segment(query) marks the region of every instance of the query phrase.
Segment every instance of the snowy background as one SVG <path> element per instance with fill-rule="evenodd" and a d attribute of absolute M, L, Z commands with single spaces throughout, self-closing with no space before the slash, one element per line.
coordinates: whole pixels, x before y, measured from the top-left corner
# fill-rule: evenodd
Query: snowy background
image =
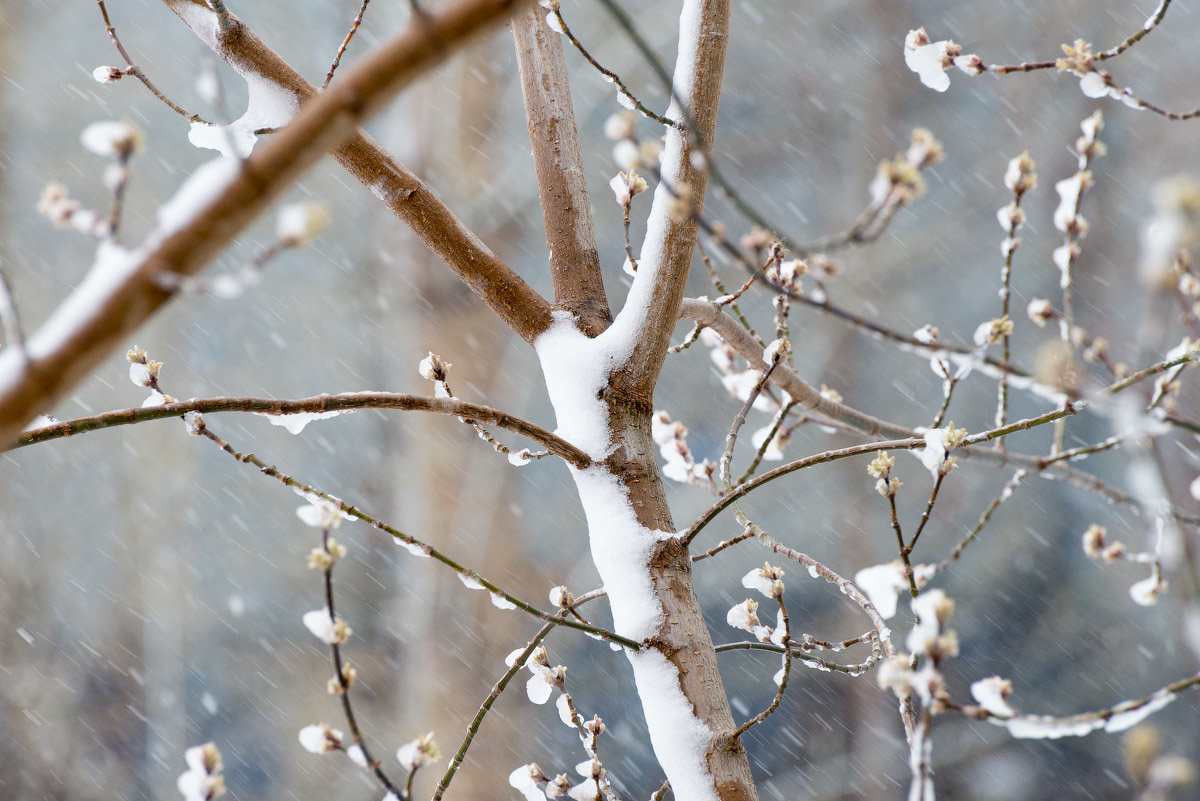
<path fill-rule="evenodd" d="M 299 498 L 167 421 L 105 431 L 4 454 L 0 479 L 0 796 L 12 799 L 173 799 L 184 747 L 212 739 L 222 748 L 232 798 L 373 798 L 380 795 L 345 758 L 305 754 L 295 732 L 318 720 L 338 725 L 326 650 L 302 628 L 301 613 L 321 605 L 319 577 L 303 565 L 315 535 L 294 516 Z M 862 208 L 877 161 L 905 149 L 911 127 L 927 126 L 946 144 L 947 160 L 928 172 L 928 194 L 873 245 L 843 254 L 833 299 L 904 332 L 931 323 L 959 342 L 995 313 L 1004 165 L 1027 148 L 1041 175 L 1014 275 L 1014 305 L 1055 292 L 1053 183 L 1073 173 L 1079 122 L 1097 107 L 1068 75 L 952 77 L 946 94 L 930 92 L 902 65 L 903 34 L 919 24 L 992 62 L 1050 59 L 1075 37 L 1108 48 L 1141 26 L 1151 2 L 779 2 L 736 2 L 717 148 L 724 174 L 768 217 L 801 241 L 844 228 Z M 182 297 L 131 340 L 163 363 L 163 389 L 180 398 L 233 394 L 287 398 L 350 390 L 430 391 L 415 367 L 429 349 L 455 363 L 450 382 L 460 396 L 554 426 L 534 352 L 510 334 L 365 190 L 327 161 L 287 194 L 328 204 L 333 226 L 310 249 L 281 256 L 257 288 L 238 298 Z M 1149 525 L 1074 489 L 1036 480 L 1026 484 L 942 585 L 954 599 L 962 655 L 945 666 L 957 698 L 971 681 L 996 673 L 1013 679 L 1020 710 L 1064 714 L 1109 706 L 1194 672 L 1197 655 L 1182 645 L 1179 604 L 1135 608 L 1126 591 L 1142 572 L 1085 560 L 1078 537 L 1093 520 L 1141 548 Z M 362 412 L 314 423 L 297 438 L 257 417 L 211 416 L 209 425 L 232 443 L 455 554 L 517 594 L 539 600 L 559 582 L 581 593 L 595 585 L 580 508 L 565 468 L 549 459 L 514 470 L 453 419 Z M 92 243 L 33 212 L 43 185 L 60 180 L 83 202 L 104 208 L 103 161 L 81 148 L 78 133 L 93 120 L 128 118 L 147 131 L 145 153 L 135 158 L 122 237 L 133 243 L 153 227 L 154 210 L 209 155 L 187 145 L 187 126 L 131 79 L 106 87 L 90 78 L 96 65 L 119 63 L 93 5 L 0 1 L 0 258 L 30 328 L 46 316 L 92 263 Z M 503 668 L 503 657 L 537 628 L 358 523 L 340 530 L 351 556 L 337 569 L 340 612 L 356 629 L 347 653 L 360 672 L 359 716 L 382 754 L 432 728 L 446 753 Z M 369 128 L 403 162 L 423 176 L 488 245 L 539 289 L 548 290 L 545 249 L 510 38 L 501 31 L 420 82 Z M 763 799 L 903 798 L 908 774 L 894 702 L 870 680 L 799 671 L 780 712 L 745 738 Z M 1199 122 L 1174 123 L 1104 101 L 1106 145 L 1083 209 L 1093 226 L 1077 271 L 1081 325 L 1111 341 L 1116 358 L 1142 364 L 1131 338 L 1147 307 L 1135 267 L 1156 181 L 1200 169 Z M 935 729 L 939 789 L 953 799 L 1131 798 L 1120 736 L 1018 743 L 998 729 L 947 717 Z M 895 556 L 884 505 L 857 461 L 775 483 L 746 505 L 773 535 L 847 573 Z M 801 376 L 837 389 L 854 406 L 908 426 L 929 422 L 941 396 L 928 364 L 803 307 L 794 313 L 793 343 Z M 585 715 L 599 713 L 610 725 L 605 760 L 622 797 L 645 797 L 659 785 L 624 658 L 585 638 L 559 631 L 547 644 Z M 558 773 L 583 757 L 549 708 L 532 708 L 516 688 L 500 700 L 448 798 L 515 798 L 504 777 L 529 760 Z M 109 12 L 134 60 L 178 103 L 211 116 L 194 85 L 209 53 L 167 9 L 153 0 L 109 0 Z M 615 171 L 602 123 L 618 107 L 612 88 L 568 51 L 610 302 L 617 307 L 625 290 L 620 213 L 606 184 Z M 358 3 L 317 0 L 281 4 L 240 0 L 229 7 L 312 82 L 319 83 Z M 1200 14 L 1177 2 L 1163 27 L 1108 68 L 1168 109 L 1198 106 Z M 716 459 L 738 402 L 727 396 L 700 348 L 670 359 L 655 402 L 689 427 L 696 456 Z M 981 464 L 956 471 L 921 545 L 942 556 L 1010 475 Z M 596 5 L 565 2 L 565 17 L 598 58 L 662 108 L 662 88 Z M 829 586 L 794 574 L 788 584 L 794 626 L 828 640 L 859 635 L 865 623 Z M 762 557 L 753 550 L 696 567 L 717 643 L 742 637 L 724 624 L 725 611 L 746 596 L 737 580 Z M 777 657 L 736 652 L 721 657 L 737 718 L 752 716 L 770 700 Z M 52 414 L 63 419 L 141 403 L 117 354 Z M 1200 699 L 1188 694 L 1152 719 L 1167 750 L 1200 757 Z M 995 386 L 982 378 L 962 386 L 949 418 L 973 432 L 991 424 Z M 349 59 L 403 25 L 406 4 L 373 4 Z M 669 64 L 673 57 L 674 3 L 639 15 L 643 31 Z M 273 221 L 265 218 L 212 268 L 233 270 L 271 240 Z M 918 515 L 929 478 L 913 458 L 898 457 L 911 508 Z M 675 522 L 683 527 L 712 500 L 696 488 L 674 487 Z M 1121 451 L 1085 465 L 1115 484 L 1130 486 Z M 852 441 L 803 430 L 788 453 L 797 456 Z M 1019 319 L 1013 348 L 1026 356 L 1048 334 Z M 245 106 L 245 86 L 222 67 L 229 117 Z M 1069 429 L 1077 445 L 1106 436 L 1106 427 L 1079 419 Z M 726 516 L 698 541 L 705 548 L 738 530 Z M 745 227 L 716 199 L 708 210 L 739 235 Z M 769 327 L 768 296 L 746 304 Z M 1014 417 L 1046 410 L 1018 395 Z M 692 294 L 715 294 L 698 268 Z M 1197 466 L 1172 485 L 1180 499 Z M 418 780 L 418 794 L 429 793 L 436 770 Z M 1010 447 L 1044 448 L 1034 435 Z"/>

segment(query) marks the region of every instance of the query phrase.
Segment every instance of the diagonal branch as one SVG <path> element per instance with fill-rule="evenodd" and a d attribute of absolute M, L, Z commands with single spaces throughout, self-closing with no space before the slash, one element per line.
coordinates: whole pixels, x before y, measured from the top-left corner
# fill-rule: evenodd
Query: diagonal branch
<path fill-rule="evenodd" d="M 712 143 L 718 110 L 728 34 L 730 8 L 728 0 L 692 0 L 684 3 L 680 23 L 680 43 L 675 72 L 673 98 L 666 116 L 680 122 L 689 117 L 694 127 L 694 139 L 689 137 L 687 127 L 681 124 L 668 129 L 661 161 L 660 183 L 655 192 L 638 272 L 618 322 L 635 345 L 616 380 L 629 391 L 646 398 L 651 394 L 677 322 L 697 238 L 697 219 L 702 211 L 708 176 L 704 154 L 695 142 Z"/>
<path fill-rule="evenodd" d="M 549 252 L 550 268 L 556 303 L 578 317 L 585 331 L 595 335 L 605 329 L 612 319 L 605 294 L 586 183 L 586 179 L 560 34 L 549 29 L 539 8 L 531 8 L 514 16 L 512 27 Z"/>
<path fill-rule="evenodd" d="M 104 245 L 92 271 L 29 341 L 26 354 L 9 347 L 0 353 L 0 443 L 10 444 L 30 419 L 59 400 L 172 296 L 162 276 L 195 274 L 323 154 L 353 133 L 358 125 L 414 79 L 476 36 L 500 22 L 519 6 L 518 0 L 461 0 L 439 14 L 426 16 L 367 56 L 323 94 L 305 105 L 293 122 L 266 141 L 235 172 L 224 168 L 239 164 L 218 161 L 206 166 L 204 190 L 198 194 L 194 176 L 183 197 L 175 197 L 173 220 L 136 251 L 128 252 Z M 202 7 L 211 18 L 207 4 L 192 4 L 193 12 Z M 215 20 L 209 32 L 215 35 L 218 30 Z"/>
<path fill-rule="evenodd" d="M 511 329 L 530 342 L 549 325 L 549 304 L 484 244 L 417 176 L 394 160 L 374 139 L 359 129 L 332 152 L 333 157 L 397 215 L 479 297 L 495 311 Z M 215 53 L 243 75 L 254 76 L 297 96 L 303 103 L 317 94 L 317 90 L 232 14 L 230 28 L 216 37 L 209 35 L 204 15 L 196 13 L 197 0 L 163 0 Z"/>
<path fill-rule="evenodd" d="M 903 438 L 915 436 L 914 430 L 872 416 L 836 401 L 824 397 L 785 364 L 779 364 L 772 375 L 771 381 L 787 392 L 792 399 L 808 410 L 856 429 L 870 435 Z M 718 334 L 740 355 L 754 367 L 764 366 L 764 351 L 752 335 L 732 318 L 722 312 L 720 306 L 712 301 L 688 298 L 682 301 L 680 315 L 712 329 Z"/>

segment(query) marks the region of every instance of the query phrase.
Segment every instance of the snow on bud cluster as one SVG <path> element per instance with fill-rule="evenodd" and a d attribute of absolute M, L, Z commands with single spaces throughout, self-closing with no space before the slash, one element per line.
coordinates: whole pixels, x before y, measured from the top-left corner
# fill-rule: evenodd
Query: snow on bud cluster
<path fill-rule="evenodd" d="M 985 347 L 995 343 L 1005 336 L 1009 336 L 1014 332 L 1013 323 L 1007 314 L 1000 318 L 996 318 L 979 325 L 973 334 L 973 340 L 976 347 Z"/>
<path fill-rule="evenodd" d="M 126 72 L 116 67 L 105 65 L 96 67 L 92 72 L 93 79 L 100 83 L 105 84 L 115 83 L 125 76 Z"/>
<path fill-rule="evenodd" d="M 1037 181 L 1036 164 L 1026 151 L 1010 160 L 1007 166 L 1004 178 L 1005 186 L 1019 197 L 1036 186 Z"/>
<path fill-rule="evenodd" d="M 657 171 L 663 147 L 663 139 L 653 139 L 639 143 L 636 136 L 636 128 L 637 114 L 631 110 L 623 110 L 608 117 L 604 125 L 604 135 L 614 142 L 612 154 L 615 162 L 621 170 L 630 171 L 637 169 L 642 169 L 653 172 Z M 620 97 L 625 98 L 623 93 Z"/>
<path fill-rule="evenodd" d="M 774 261 L 767 269 L 766 276 L 770 284 L 793 293 L 800 293 L 802 288 L 800 277 L 808 273 L 808 264 L 803 260 L 795 259 L 780 261 Z"/>
<path fill-rule="evenodd" d="M 189 748 L 185 751 L 185 761 L 189 769 L 177 778 L 177 788 L 186 801 L 211 801 L 225 794 L 226 790 L 222 773 L 223 767 L 221 755 L 214 743 L 210 742 L 203 745 Z"/>
<path fill-rule="evenodd" d="M 322 723 L 303 727 L 298 734 L 299 741 L 304 748 L 311 753 L 318 754 L 328 753 L 342 748 L 344 733 L 337 729 L 333 728 L 327 724 Z"/>
<path fill-rule="evenodd" d="M 141 130 L 128 121 L 121 121 L 101 121 L 90 124 L 81 132 L 80 140 L 84 148 L 96 155 L 124 160 L 143 149 L 144 136 Z"/>
<path fill-rule="evenodd" d="M 539 705 L 546 703 L 555 689 L 562 691 L 564 686 L 566 666 L 558 665 L 553 667 L 549 665 L 547 652 L 544 646 L 539 646 L 525 662 L 525 666 L 533 675 L 527 680 L 526 687 L 527 696 L 532 703 Z"/>
<path fill-rule="evenodd" d="M 776 599 L 782 597 L 784 589 L 782 578 L 784 574 L 783 570 L 765 563 L 763 567 L 751 571 L 742 578 L 742 586 L 748 589 L 756 590 L 766 597 Z"/>
<path fill-rule="evenodd" d="M 924 85 L 939 92 L 944 92 L 949 86 L 950 80 L 946 72 L 952 66 L 969 75 L 977 75 L 984 70 L 983 61 L 976 55 L 962 55 L 962 48 L 951 40 L 931 41 L 923 26 L 922 27 L 908 32 L 904 44 L 904 55 L 906 66 L 917 75 Z"/>
<path fill-rule="evenodd" d="M 876 565 L 860 570 L 855 574 L 854 582 L 866 595 L 883 619 L 889 619 L 894 616 L 897 610 L 899 593 L 910 589 L 906 568 L 900 560 L 895 560 L 889 563 Z M 916 564 L 911 566 L 913 571 L 913 582 L 919 590 L 925 586 L 935 573 L 934 565 Z"/>
<path fill-rule="evenodd" d="M 156 382 L 162 366 L 161 362 L 150 360 L 146 352 L 137 346 L 126 352 L 126 359 L 129 363 L 129 379 L 135 386 L 146 387 L 152 387 Z"/>
<path fill-rule="evenodd" d="M 610 186 L 614 193 L 618 204 L 625 209 L 629 208 L 633 197 L 648 190 L 648 183 L 632 169 L 631 169 L 619 173 L 610 180 Z"/>
<path fill-rule="evenodd" d="M 313 202 L 302 202 L 285 205 L 279 210 L 276 223 L 276 236 L 282 245 L 293 248 L 308 246 L 314 238 L 328 226 L 329 216 L 327 208 L 324 204 Z"/>
<path fill-rule="evenodd" d="M 920 171 L 944 158 L 942 146 L 927 129 L 917 128 L 912 131 L 910 146 L 906 151 L 897 155 L 894 159 L 881 161 L 869 188 L 872 203 L 877 206 L 904 206 L 921 197 L 925 190 L 925 181 Z"/>
<path fill-rule="evenodd" d="M 331 614 L 328 607 L 307 612 L 303 615 L 302 620 L 305 626 L 312 634 L 323 642 L 330 645 L 345 643 L 353 632 L 346 622 L 340 617 L 336 617 Z"/>
<path fill-rule="evenodd" d="M 912 451 L 921 461 L 935 479 L 940 475 L 945 475 L 953 468 L 955 461 L 954 457 L 947 458 L 947 452 L 962 445 L 966 436 L 966 430 L 957 427 L 951 422 L 944 428 L 926 430 L 923 435 L 926 443 L 925 447 Z"/>
<path fill-rule="evenodd" d="M 697 464 L 687 442 L 688 429 L 680 422 L 671 420 L 669 413 L 664 410 L 658 410 L 652 417 L 652 437 L 659 446 L 661 454 L 664 460 L 663 475 L 671 480 L 706 488 L 713 486 L 713 476 L 716 466 L 706 459 Z"/>
<path fill-rule="evenodd" d="M 397 760 L 410 772 L 440 759 L 440 750 L 433 738 L 433 732 L 429 732 L 401 746 L 396 753 Z"/>
<path fill-rule="evenodd" d="M 333 530 L 338 527 L 343 520 L 356 520 L 356 517 L 342 510 L 340 505 L 312 493 L 297 489 L 296 493 L 307 500 L 309 504 L 297 508 L 296 513 L 300 520 L 306 525 L 316 528 Z"/>

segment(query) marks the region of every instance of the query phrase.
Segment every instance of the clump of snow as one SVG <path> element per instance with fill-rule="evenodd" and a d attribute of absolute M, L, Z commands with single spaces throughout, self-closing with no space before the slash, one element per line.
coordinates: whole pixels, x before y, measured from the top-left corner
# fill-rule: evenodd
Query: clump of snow
<path fill-rule="evenodd" d="M 250 154 L 257 140 L 257 130 L 283 127 L 291 121 L 299 107 L 299 101 L 294 93 L 258 74 L 243 70 L 240 75 L 247 81 L 249 98 L 246 112 L 238 119 L 227 125 L 216 125 L 199 122 L 192 122 L 188 136 L 189 141 L 198 148 L 216 150 L 226 157 L 244 159 Z"/>
<path fill-rule="evenodd" d="M 1106 97 L 1109 93 L 1107 82 L 1104 76 L 1100 72 L 1092 71 L 1084 74 L 1080 79 L 1080 88 L 1084 95 L 1090 98 L 1096 99 Z"/>
<path fill-rule="evenodd" d="M 344 735 L 342 731 L 333 728 L 326 724 L 317 724 L 303 727 L 298 734 L 299 741 L 306 750 L 315 754 L 327 753 L 338 749 L 342 742 Z"/>
<path fill-rule="evenodd" d="M 950 40 L 931 42 L 923 27 L 909 32 L 905 40 L 904 49 L 905 64 L 912 71 L 916 73 L 923 84 L 936 91 L 943 92 L 949 87 L 950 81 L 945 69 L 954 64 L 954 58 L 961 53 L 961 48 Z"/>
<path fill-rule="evenodd" d="M 341 618 L 332 616 L 327 606 L 323 608 L 310 611 L 304 614 L 302 618 L 305 627 L 316 637 L 327 644 L 333 645 L 346 642 L 352 631 Z"/>
<path fill-rule="evenodd" d="M 309 413 L 276 414 L 256 413 L 266 418 L 272 425 L 281 426 L 294 435 L 299 435 L 309 423 L 315 420 L 326 419 L 338 416 L 342 412 L 336 411 Z"/>
<path fill-rule="evenodd" d="M 509 785 L 521 792 L 525 797 L 526 801 L 545 801 L 546 796 L 542 792 L 538 786 L 538 780 L 545 782 L 546 778 L 535 762 L 519 767 L 512 771 L 508 778 Z"/>
<path fill-rule="evenodd" d="M 982 708 L 994 715 L 1005 717 L 1010 717 L 1016 714 L 1015 710 L 1010 706 L 1007 700 L 1012 691 L 1011 682 L 998 676 L 994 676 L 971 683 L 970 690 L 972 695 Z"/>

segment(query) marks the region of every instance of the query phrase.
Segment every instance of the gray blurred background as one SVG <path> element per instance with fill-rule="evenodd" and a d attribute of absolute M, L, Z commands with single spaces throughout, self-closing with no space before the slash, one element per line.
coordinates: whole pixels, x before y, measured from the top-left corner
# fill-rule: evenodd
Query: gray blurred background
<path fill-rule="evenodd" d="M 319 575 L 303 565 L 318 536 L 296 518 L 294 494 L 167 421 L 104 431 L 3 454 L 0 475 L 0 797 L 14 801 L 174 798 L 185 747 L 213 739 L 224 754 L 232 799 L 378 798 L 383 793 L 341 755 L 307 755 L 295 732 L 319 720 L 340 726 L 327 650 L 300 625 L 300 614 L 323 605 Z M 1029 149 L 1041 175 L 1014 273 L 1015 351 L 1022 366 L 1054 332 L 1035 328 L 1020 313 L 1030 296 L 1057 297 L 1053 183 L 1073 173 L 1079 122 L 1097 107 L 1068 75 L 952 77 L 945 95 L 924 88 L 902 63 L 903 35 L 919 24 L 992 62 L 1050 59 L 1077 36 L 1107 48 L 1141 27 L 1151 2 L 736 1 L 718 137 L 718 161 L 743 195 L 800 241 L 841 229 L 857 216 L 877 162 L 904 149 L 913 126 L 929 127 L 946 145 L 947 160 L 928 172 L 928 194 L 873 245 L 842 254 L 832 299 L 906 333 L 928 322 L 959 343 L 998 311 L 1001 180 L 1008 158 Z M 257 288 L 232 301 L 197 295 L 178 299 L 131 340 L 163 363 L 162 386 L 174 396 L 258 395 L 285 398 L 352 390 L 430 391 L 415 365 L 431 349 L 452 362 L 455 392 L 554 427 L 536 360 L 371 195 L 327 161 L 287 194 L 328 204 L 333 226 L 309 249 L 279 257 Z M 1078 536 L 1094 520 L 1137 549 L 1153 546 L 1152 523 L 1061 483 L 1029 479 L 940 585 L 955 599 L 962 655 L 945 666 L 954 698 L 966 702 L 969 682 L 998 673 L 1013 680 L 1020 710 L 1070 715 L 1143 695 L 1198 668 L 1180 633 L 1196 584 L 1180 571 L 1159 607 L 1134 607 L 1126 591 L 1145 571 L 1085 560 Z M 581 511 L 565 468 L 548 459 L 515 470 L 454 419 L 365 412 L 317 422 L 295 437 L 257 417 L 209 416 L 209 426 L 234 444 L 439 546 L 518 595 L 543 604 L 548 587 L 564 582 L 579 593 L 595 586 Z M 60 180 L 86 205 L 106 208 L 102 160 L 79 147 L 79 131 L 93 120 L 128 118 L 146 131 L 146 151 L 135 159 L 122 238 L 133 243 L 152 228 L 155 209 L 208 154 L 186 144 L 186 125 L 131 79 L 106 87 L 90 78 L 96 65 L 119 64 L 93 3 L 0 2 L 0 259 L 31 329 L 75 286 L 92 260 L 93 243 L 33 212 L 41 187 Z M 514 650 L 538 628 L 358 523 L 339 530 L 351 556 L 336 569 L 339 611 L 356 630 L 346 652 L 361 676 L 355 696 L 369 742 L 397 777 L 394 748 L 431 729 L 447 755 Z M 424 177 L 498 255 L 546 291 L 545 252 L 510 37 L 500 32 L 420 81 L 369 128 L 399 159 Z M 1076 273 L 1079 324 L 1109 340 L 1116 360 L 1148 364 L 1184 333 L 1138 279 L 1138 232 L 1152 214 L 1155 183 L 1200 169 L 1200 121 L 1175 123 L 1105 100 L 1105 144 L 1082 208 L 1092 224 Z M 908 769 L 893 700 L 864 679 L 798 670 L 780 711 L 745 738 L 763 799 L 896 799 L 906 796 Z M 996 728 L 947 716 L 937 721 L 934 764 L 945 799 L 1132 799 L 1138 792 L 1118 735 L 1020 743 Z M 896 556 L 886 509 L 861 461 L 848 461 L 772 484 L 745 507 L 769 532 L 846 574 Z M 796 308 L 792 338 L 801 375 L 839 390 L 850 404 L 908 426 L 929 423 L 942 393 L 924 358 L 900 352 L 813 310 Z M 582 710 L 609 722 L 600 747 L 621 797 L 644 798 L 660 784 L 623 657 L 573 632 L 557 632 L 547 642 Z M 535 760 L 549 773 L 568 771 L 584 754 L 550 708 L 532 708 L 517 685 L 500 699 L 447 798 L 517 798 L 504 777 L 518 765 Z M 109 13 L 137 63 L 180 105 L 209 115 L 193 84 L 210 53 L 155 0 L 109 0 Z M 1169 109 L 1200 106 L 1200 16 L 1176 2 L 1163 28 L 1109 66 L 1119 81 Z M 320 82 L 358 4 L 349 0 L 236 1 L 228 6 L 315 84 Z M 612 305 L 625 294 L 620 216 L 606 183 L 615 171 L 601 125 L 618 108 L 611 86 L 567 52 Z M 716 460 L 735 409 L 699 347 L 669 360 L 655 403 L 689 426 L 696 456 Z M 977 462 L 952 473 L 915 559 L 942 559 L 1011 474 Z M 662 88 L 596 3 L 563 3 L 578 35 L 656 109 L 666 104 Z M 824 640 L 857 636 L 867 624 L 830 586 L 788 570 L 793 625 Z M 738 579 L 765 556 L 750 545 L 696 568 L 717 643 L 742 638 L 724 624 L 725 610 L 746 597 Z M 52 414 L 63 419 L 141 403 L 118 353 Z M 770 701 L 778 657 L 735 652 L 721 657 L 736 716 L 749 717 Z M 1188 694 L 1150 720 L 1165 752 L 1200 758 L 1200 699 Z M 1157 446 L 1174 501 L 1195 512 L 1185 488 L 1199 470 L 1191 437 L 1169 436 Z M 995 384 L 976 375 L 960 387 L 949 417 L 972 432 L 991 424 Z M 348 60 L 405 24 L 407 4 L 372 4 Z M 673 61 L 676 3 L 638 11 L 641 29 L 668 62 Z M 929 479 L 914 458 L 898 457 L 908 530 L 923 507 Z M 271 241 L 273 223 L 264 218 L 211 268 L 233 270 Z M 1117 487 L 1134 487 L 1128 450 L 1083 463 Z M 792 458 L 860 440 L 801 429 L 788 452 Z M 1070 421 L 1068 444 L 1093 442 L 1120 428 L 1093 414 Z M 671 487 L 679 526 L 712 502 L 700 489 Z M 770 297 L 761 293 L 745 305 L 761 329 L 770 330 Z M 245 86 L 222 68 L 228 109 L 244 108 Z M 707 210 L 739 235 L 747 226 L 714 197 Z M 738 531 L 726 515 L 700 539 L 704 548 Z M 1047 411 L 1046 402 L 1015 394 L 1013 417 Z M 1013 438 L 1011 448 L 1045 451 L 1046 433 Z M 430 793 L 446 758 L 416 782 L 419 797 Z M 716 295 L 698 268 L 693 293 Z"/>

